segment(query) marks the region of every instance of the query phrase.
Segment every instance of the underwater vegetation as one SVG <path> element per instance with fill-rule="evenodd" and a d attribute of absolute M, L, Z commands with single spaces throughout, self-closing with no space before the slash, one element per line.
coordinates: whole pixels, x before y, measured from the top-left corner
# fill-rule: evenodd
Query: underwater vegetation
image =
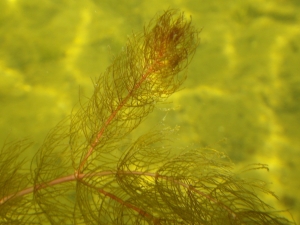
<path fill-rule="evenodd" d="M 24 160 L 18 158 L 19 154 L 31 144 L 26 141 L 4 143 L 0 153 L 0 224 L 293 224 L 261 199 L 263 195 L 275 195 L 269 191 L 262 181 L 243 178 L 234 172 L 234 166 L 225 154 L 211 149 L 184 149 L 177 155 L 171 154 L 173 146 L 170 138 L 175 129 L 165 126 L 142 135 L 131 143 L 125 143 L 129 134 L 142 123 L 149 113 L 153 111 L 157 105 L 178 90 L 186 78 L 187 67 L 192 59 L 199 42 L 199 32 L 185 16 L 182 12 L 175 10 L 167 10 L 153 19 L 144 29 L 142 33 L 132 35 L 121 53 L 115 57 L 111 65 L 94 82 L 94 93 L 87 102 L 81 102 L 81 107 L 51 130 L 33 158 L 29 172 L 23 169 Z M 265 164 L 256 164 L 246 170 L 267 169 Z"/>

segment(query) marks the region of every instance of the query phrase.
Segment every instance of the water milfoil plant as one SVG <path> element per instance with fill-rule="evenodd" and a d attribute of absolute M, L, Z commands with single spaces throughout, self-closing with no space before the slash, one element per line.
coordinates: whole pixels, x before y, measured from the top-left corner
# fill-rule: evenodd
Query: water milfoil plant
<path fill-rule="evenodd" d="M 110 66 L 94 82 L 94 93 L 86 103 L 82 103 L 80 108 L 50 131 L 32 161 L 30 171 L 23 171 L 23 161 L 18 158 L 19 153 L 28 147 L 27 142 L 21 141 L 4 144 L 0 154 L 0 224 L 291 224 L 288 220 L 282 217 L 261 200 L 260 194 L 271 194 L 260 181 L 242 179 L 233 172 L 233 165 L 224 153 L 209 149 L 186 149 L 175 155 L 170 153 L 173 148 L 168 137 L 173 130 L 165 126 L 141 136 L 131 143 L 124 144 L 126 139 L 155 108 L 155 106 L 177 91 L 186 78 L 186 69 L 192 58 L 199 43 L 199 31 L 192 24 L 191 19 L 187 19 L 184 14 L 176 10 L 167 10 L 153 19 L 141 33 L 132 35 L 121 53 L 117 55 Z M 252 168 L 266 168 L 264 164 Z"/>

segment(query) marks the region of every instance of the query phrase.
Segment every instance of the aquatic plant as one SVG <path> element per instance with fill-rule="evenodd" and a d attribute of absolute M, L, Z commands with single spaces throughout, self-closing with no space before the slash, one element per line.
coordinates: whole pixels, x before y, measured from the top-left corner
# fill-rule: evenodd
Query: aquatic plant
<path fill-rule="evenodd" d="M 172 146 L 168 137 L 174 130 L 165 126 L 140 136 L 134 143 L 124 145 L 124 139 L 154 110 L 156 105 L 163 101 L 179 89 L 186 77 L 186 69 L 191 60 L 199 42 L 199 32 L 183 14 L 175 10 L 167 10 L 161 15 L 156 16 L 144 29 L 143 33 L 135 34 L 129 38 L 126 46 L 107 69 L 94 83 L 94 93 L 87 103 L 82 103 L 80 109 L 72 114 L 50 131 L 34 158 L 29 171 L 23 171 L 23 161 L 18 159 L 18 154 L 28 147 L 28 142 L 22 141 L 4 144 L 0 154 L 0 224 L 219 224 L 291 224 L 288 220 L 282 217 L 261 200 L 260 194 L 272 194 L 261 181 L 252 181 L 241 178 L 233 172 L 233 165 L 225 154 L 211 149 L 184 149 L 178 155 L 171 154 Z M 250 169 L 267 168 L 259 164 Z"/>

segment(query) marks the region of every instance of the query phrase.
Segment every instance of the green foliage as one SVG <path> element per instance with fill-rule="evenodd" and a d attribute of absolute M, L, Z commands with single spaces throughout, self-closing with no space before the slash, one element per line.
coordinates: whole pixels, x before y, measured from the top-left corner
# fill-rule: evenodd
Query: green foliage
<path fill-rule="evenodd" d="M 88 102 L 82 104 L 80 109 L 58 125 L 49 133 L 32 162 L 31 170 L 26 173 L 22 169 L 22 163 L 18 162 L 18 154 L 29 145 L 20 142 L 7 144 L 1 150 L 0 179 L 0 224 L 291 224 L 288 220 L 282 217 L 259 198 L 260 194 L 273 194 L 267 190 L 262 182 L 242 179 L 233 172 L 233 165 L 225 155 L 217 151 L 209 149 L 185 149 L 178 155 L 171 155 L 172 146 L 167 138 L 174 130 L 165 127 L 141 136 L 119 155 L 119 149 L 123 148 L 125 138 L 139 125 L 148 114 L 154 110 L 156 104 L 162 101 L 179 89 L 186 76 L 186 68 L 194 53 L 199 41 L 198 32 L 191 24 L 190 20 L 185 19 L 184 14 L 173 10 L 169 10 L 154 18 L 141 34 L 133 35 L 122 52 L 115 58 L 112 64 L 94 83 L 94 93 Z"/>

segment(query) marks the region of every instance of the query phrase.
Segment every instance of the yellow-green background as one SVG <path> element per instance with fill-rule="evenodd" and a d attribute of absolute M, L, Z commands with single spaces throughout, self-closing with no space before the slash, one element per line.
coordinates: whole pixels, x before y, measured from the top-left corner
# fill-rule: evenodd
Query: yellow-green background
<path fill-rule="evenodd" d="M 245 165 L 258 162 L 269 164 L 270 172 L 261 172 L 263 179 L 270 183 L 269 187 L 277 194 L 281 203 L 275 206 L 280 209 L 289 209 L 299 225 L 300 207 L 300 132 L 299 128 L 300 122 L 300 0 L 217 0 L 213 1 L 201 0 L 154 0 L 150 1 L 132 0 L 125 1 L 115 0 L 0 0 L 0 141 L 27 138 L 36 141 L 32 149 L 37 149 L 50 128 L 69 114 L 78 101 L 80 93 L 82 102 L 93 91 L 92 80 L 101 74 L 109 64 L 114 54 L 118 53 L 126 42 L 127 36 L 142 30 L 144 25 L 158 12 L 171 8 L 177 8 L 192 16 L 194 25 L 201 30 L 201 43 L 189 69 L 189 76 L 182 91 L 176 94 L 171 100 L 173 104 L 157 106 L 157 112 L 148 119 L 143 126 L 147 130 L 162 122 L 172 126 L 181 126 L 178 138 L 182 146 L 199 147 L 212 147 L 226 152 L 237 165 Z M 30 157 L 33 153 L 26 153 Z"/>

